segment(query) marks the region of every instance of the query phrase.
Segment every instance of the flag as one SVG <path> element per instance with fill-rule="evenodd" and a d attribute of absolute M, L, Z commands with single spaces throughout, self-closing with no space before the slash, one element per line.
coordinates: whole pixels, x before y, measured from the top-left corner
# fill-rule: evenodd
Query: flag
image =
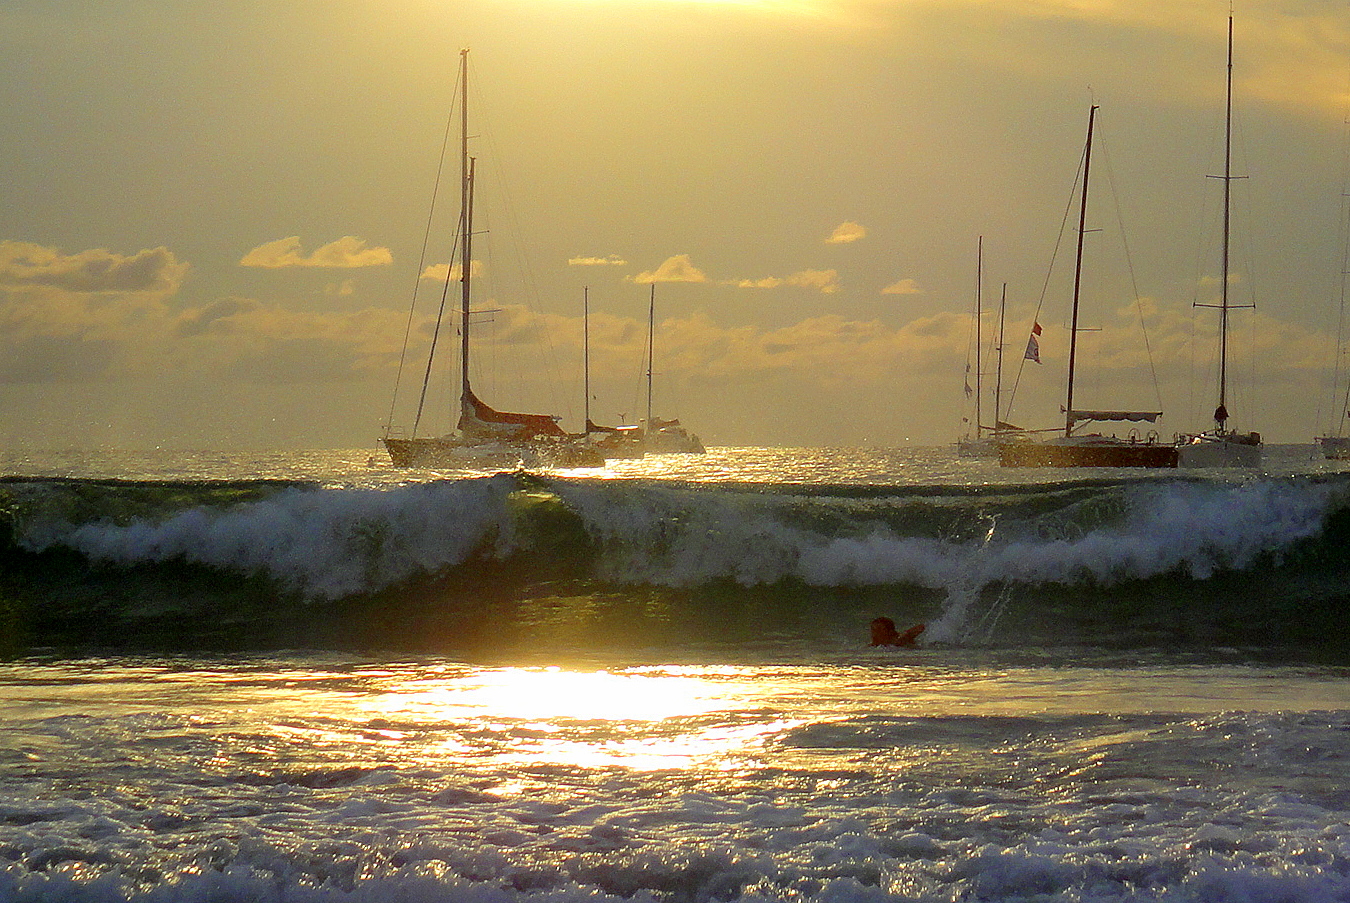
<path fill-rule="evenodd" d="M 1024 356 L 1024 359 L 1040 364 L 1039 345 L 1038 337 L 1041 333 L 1042 329 L 1039 323 L 1034 321 L 1033 329 L 1029 338 Z"/>
<path fill-rule="evenodd" d="M 969 381 L 970 365 L 968 362 L 965 368 L 966 378 L 964 384 L 965 397 L 969 397 L 974 393 Z"/>

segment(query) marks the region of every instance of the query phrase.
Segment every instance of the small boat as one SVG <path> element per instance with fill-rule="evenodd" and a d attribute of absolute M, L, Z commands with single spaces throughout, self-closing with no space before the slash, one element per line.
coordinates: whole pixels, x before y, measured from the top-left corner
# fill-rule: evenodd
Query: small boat
<path fill-rule="evenodd" d="M 1229 299 L 1229 265 L 1231 210 L 1231 183 L 1235 177 L 1231 173 L 1233 21 L 1231 14 L 1228 20 L 1228 42 L 1224 174 L 1220 177 L 1223 182 L 1223 228 L 1221 258 L 1221 293 L 1219 305 L 1196 303 L 1196 307 L 1212 307 L 1220 310 L 1219 349 L 1219 381 L 1217 405 L 1213 415 L 1214 427 L 1199 433 L 1178 436 L 1179 464 L 1183 467 L 1255 467 L 1260 465 L 1262 456 L 1262 438 L 1258 432 L 1237 432 L 1228 428 L 1229 411 L 1227 405 L 1227 356 L 1229 311 L 1239 307 L 1251 307 L 1255 305 L 1232 305 Z"/>
<path fill-rule="evenodd" d="M 1136 433 L 1124 439 L 1098 434 L 1080 434 L 1075 432 L 1081 424 L 1099 422 L 1155 423 L 1161 415 L 1160 411 L 1085 410 L 1074 407 L 1074 384 L 1083 252 L 1094 123 L 1097 106 L 1093 105 L 1090 109 L 1083 165 L 1076 261 L 1072 305 L 1072 319 L 1063 435 L 1047 439 L 1015 438 L 1011 435 L 997 445 L 1001 466 L 1016 467 L 1126 467 L 1169 468 L 1177 466 L 1178 452 L 1174 445 L 1159 442 L 1156 432 L 1151 431 L 1141 438 Z"/>
<path fill-rule="evenodd" d="M 467 50 L 461 51 L 460 91 L 461 205 L 459 228 L 461 317 L 460 322 L 460 414 L 456 430 L 445 436 L 417 437 L 433 363 L 429 358 L 411 437 L 392 436 L 392 413 L 382 441 L 395 467 L 603 467 L 605 458 L 585 437 L 568 434 L 559 424 L 559 418 L 554 415 L 498 411 L 479 398 L 472 389 L 470 379 L 471 292 L 474 184 L 474 160 L 468 153 Z M 436 344 L 433 340 L 431 355 L 434 359 Z"/>

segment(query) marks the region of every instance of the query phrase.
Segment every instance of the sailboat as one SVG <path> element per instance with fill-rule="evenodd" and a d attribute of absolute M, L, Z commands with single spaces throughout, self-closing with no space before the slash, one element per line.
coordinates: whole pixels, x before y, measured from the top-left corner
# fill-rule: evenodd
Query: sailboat
<path fill-rule="evenodd" d="M 991 436 L 985 436 L 982 418 L 983 368 L 982 327 L 983 322 L 982 299 L 982 235 L 977 242 L 977 276 L 974 324 L 975 329 L 974 362 L 975 387 L 972 391 L 969 382 L 971 366 L 969 359 L 966 366 L 967 380 L 965 384 L 965 394 L 974 396 L 974 433 L 963 436 L 957 441 L 957 454 L 963 457 L 996 457 L 997 449 Z"/>
<path fill-rule="evenodd" d="M 583 467 L 604 465 L 604 456 L 582 438 L 567 433 L 554 415 L 497 411 L 477 396 L 470 383 L 472 242 L 475 161 L 468 153 L 468 50 L 460 51 L 460 89 L 461 207 L 459 225 L 461 304 L 460 331 L 460 415 L 456 430 L 447 436 L 417 437 L 435 353 L 435 342 L 428 360 L 417 417 L 410 437 L 392 436 L 392 413 L 382 441 L 394 465 L 402 467 L 510 466 Z"/>
<path fill-rule="evenodd" d="M 1350 116 L 1346 116 L 1340 212 L 1340 236 L 1341 248 L 1339 282 L 1339 315 L 1331 383 L 1331 391 L 1337 407 L 1335 432 L 1317 436 L 1316 441 L 1324 457 L 1331 460 L 1350 460 L 1350 437 L 1347 433 L 1347 426 L 1350 419 L 1350 379 L 1343 375 L 1342 363 L 1345 346 L 1347 289 L 1350 276 Z M 1346 379 L 1344 394 L 1340 394 L 1342 379 Z"/>
<path fill-rule="evenodd" d="M 698 436 L 681 425 L 679 419 L 665 420 L 653 417 L 654 305 L 654 282 L 651 286 L 649 305 L 649 325 L 647 341 L 648 354 L 646 376 L 646 419 L 644 423 L 643 448 L 649 454 L 683 453 L 704 454 L 706 450 Z"/>
<path fill-rule="evenodd" d="M 1158 442 L 1155 433 L 1142 440 L 1135 438 L 1123 439 L 1097 434 L 1076 434 L 1079 424 L 1098 422 L 1156 422 L 1162 412 L 1147 412 L 1079 409 L 1074 407 L 1074 385 L 1084 236 L 1086 229 L 1089 178 L 1096 105 L 1091 105 L 1084 154 L 1072 310 L 1072 317 L 1064 427 L 1063 435 L 1043 440 L 1002 441 L 997 447 L 1001 466 L 1090 467 L 1133 467 L 1168 468 L 1177 466 L 1178 452 L 1174 446 Z"/>
<path fill-rule="evenodd" d="M 978 241 L 977 260 L 977 280 L 975 314 L 975 387 L 972 391 L 966 382 L 967 394 L 973 394 L 975 401 L 975 430 L 973 436 L 968 434 L 957 441 L 957 454 L 962 457 L 985 458 L 998 458 L 998 445 L 1009 436 L 1020 432 L 1020 428 L 999 419 L 1001 408 L 1003 352 L 1007 285 L 1003 285 L 1000 307 L 999 334 L 996 349 L 997 362 L 994 401 L 994 424 L 992 428 L 983 425 L 982 409 L 983 373 L 982 329 L 982 235 Z M 971 371 L 968 363 L 967 374 Z"/>
<path fill-rule="evenodd" d="M 598 425 L 592 421 L 590 414 L 590 399 L 589 306 L 589 289 L 583 288 L 583 349 L 585 402 L 584 411 L 585 435 L 590 442 L 606 459 L 621 458 L 641 458 L 644 454 L 641 428 L 635 425 L 615 427 Z"/>
<path fill-rule="evenodd" d="M 1344 396 L 1339 399 L 1338 425 L 1335 434 L 1327 434 L 1316 437 L 1316 441 L 1324 457 L 1330 460 L 1350 460 L 1350 435 L 1346 435 L 1347 420 L 1350 416 L 1350 382 L 1347 382 Z M 1348 271 L 1345 262 L 1341 266 L 1340 319 L 1342 327 L 1338 329 L 1336 348 L 1336 362 L 1333 375 L 1333 391 L 1338 391 L 1341 379 L 1340 359 L 1341 355 L 1343 326 L 1345 319 L 1346 287 Z M 1348 230 L 1346 243 L 1343 254 L 1343 260 L 1350 261 L 1350 230 Z"/>
<path fill-rule="evenodd" d="M 1221 296 L 1219 305 L 1196 303 L 1196 307 L 1212 307 L 1220 310 L 1219 349 L 1219 384 L 1217 404 L 1213 415 L 1214 427 L 1202 433 L 1178 436 L 1179 462 L 1182 467 L 1255 467 L 1261 464 L 1262 440 L 1258 432 L 1239 433 L 1228 428 L 1229 411 L 1227 405 L 1227 356 L 1229 311 L 1237 307 L 1250 307 L 1254 305 L 1232 305 L 1229 300 L 1229 266 L 1231 211 L 1231 183 L 1235 177 L 1231 173 L 1233 18 L 1230 14 L 1228 21 L 1225 144 L 1223 184 L 1223 229 L 1221 259 Z"/>

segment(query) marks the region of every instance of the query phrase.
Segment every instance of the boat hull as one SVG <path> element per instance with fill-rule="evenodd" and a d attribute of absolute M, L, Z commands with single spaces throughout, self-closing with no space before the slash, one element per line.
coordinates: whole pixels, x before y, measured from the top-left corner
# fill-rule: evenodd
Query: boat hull
<path fill-rule="evenodd" d="M 1256 434 L 1232 434 L 1217 438 L 1212 436 L 1195 437 L 1178 445 L 1179 467 L 1190 468 L 1259 467 L 1262 459 L 1262 446 Z"/>
<path fill-rule="evenodd" d="M 646 454 L 675 454 L 679 453 L 696 454 L 704 454 L 706 450 L 698 436 L 681 427 L 663 427 L 646 435 L 643 447 Z"/>
<path fill-rule="evenodd" d="M 1317 438 L 1318 444 L 1325 458 L 1331 460 L 1350 460 L 1350 437 L 1340 437 L 1326 436 Z"/>
<path fill-rule="evenodd" d="M 999 457 L 999 447 L 1000 443 L 991 438 L 964 438 L 957 441 L 957 456 L 970 458 L 995 459 Z"/>
<path fill-rule="evenodd" d="M 1013 442 L 1001 444 L 998 448 L 999 465 L 1007 467 L 1121 467 L 1144 468 L 1176 468 L 1178 463 L 1178 451 L 1174 446 L 1152 443 L 1110 442 L 1069 443 L 1033 442 Z"/>

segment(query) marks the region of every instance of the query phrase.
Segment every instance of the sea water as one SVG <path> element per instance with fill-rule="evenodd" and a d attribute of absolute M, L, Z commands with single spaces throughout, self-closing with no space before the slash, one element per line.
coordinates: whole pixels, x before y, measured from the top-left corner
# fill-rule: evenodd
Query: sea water
<path fill-rule="evenodd" d="M 485 474 L 396 471 L 370 450 L 262 455 L 51 453 L 5 458 L 0 500 L 0 901 L 652 901 L 1350 901 L 1350 638 L 1345 627 L 1350 586 L 1350 475 L 1305 447 L 1274 447 L 1260 472 L 1008 471 L 943 450 L 732 449 L 617 463 L 602 471 Z M 875 616 L 928 625 L 916 649 L 869 648 L 867 622 Z"/>

